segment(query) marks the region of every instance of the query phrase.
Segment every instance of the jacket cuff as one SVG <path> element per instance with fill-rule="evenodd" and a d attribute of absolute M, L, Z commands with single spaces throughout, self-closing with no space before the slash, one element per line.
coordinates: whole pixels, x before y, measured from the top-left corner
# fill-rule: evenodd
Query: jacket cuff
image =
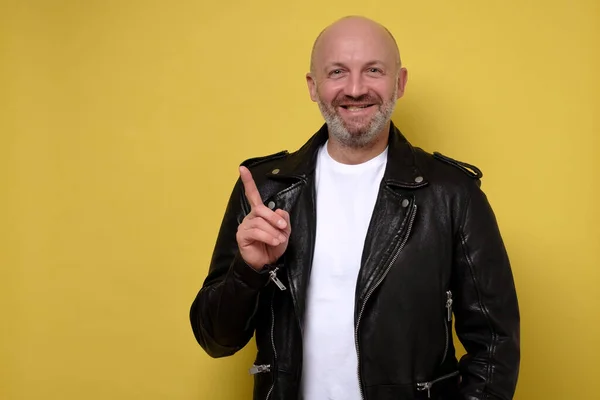
<path fill-rule="evenodd" d="M 235 279 L 241 282 L 252 289 L 259 290 L 268 284 L 269 280 L 269 274 L 267 269 L 265 268 L 260 271 L 258 271 L 246 264 L 242 257 L 237 253 L 233 262 L 233 271 Z"/>

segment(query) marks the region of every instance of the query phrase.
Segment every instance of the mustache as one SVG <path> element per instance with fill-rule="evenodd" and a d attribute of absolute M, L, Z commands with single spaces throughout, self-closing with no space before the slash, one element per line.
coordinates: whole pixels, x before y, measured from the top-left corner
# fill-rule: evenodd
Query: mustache
<path fill-rule="evenodd" d="M 334 99 L 331 104 L 335 107 L 344 106 L 348 106 L 370 104 L 381 104 L 381 100 L 379 97 L 368 94 L 366 94 L 356 97 L 348 96 L 346 95 L 340 96 Z"/>

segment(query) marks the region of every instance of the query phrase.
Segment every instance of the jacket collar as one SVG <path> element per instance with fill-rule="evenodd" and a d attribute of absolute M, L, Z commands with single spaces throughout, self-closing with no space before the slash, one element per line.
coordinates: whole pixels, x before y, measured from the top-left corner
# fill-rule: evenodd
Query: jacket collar
<path fill-rule="evenodd" d="M 388 158 L 383 180 L 386 185 L 407 188 L 418 188 L 428 184 L 427 178 L 417 164 L 415 158 L 415 149 L 402 134 L 396 126 L 391 121 L 388 142 Z M 319 148 L 325 144 L 328 138 L 328 125 L 324 124 L 301 148 L 282 161 L 272 172 L 267 174 L 268 178 L 281 179 L 300 179 L 306 181 L 308 176 L 313 173 L 316 166 L 316 161 Z"/>

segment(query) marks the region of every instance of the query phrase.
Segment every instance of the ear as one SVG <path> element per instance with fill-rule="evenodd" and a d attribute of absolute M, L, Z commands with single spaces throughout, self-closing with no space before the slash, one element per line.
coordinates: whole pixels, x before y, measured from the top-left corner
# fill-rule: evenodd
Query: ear
<path fill-rule="evenodd" d="M 397 84 L 398 92 L 397 99 L 401 98 L 404 94 L 404 93 L 408 78 L 408 73 L 406 68 L 402 67 L 398 75 L 398 79 Z"/>
<path fill-rule="evenodd" d="M 316 82 L 311 73 L 307 73 L 306 75 L 306 79 L 310 96 L 312 101 L 315 102 L 317 101 L 317 95 Z"/>

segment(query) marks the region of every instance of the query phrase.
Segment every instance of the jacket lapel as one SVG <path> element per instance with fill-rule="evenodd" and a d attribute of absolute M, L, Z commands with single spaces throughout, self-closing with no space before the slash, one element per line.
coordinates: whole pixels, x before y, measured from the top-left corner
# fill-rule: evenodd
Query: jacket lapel
<path fill-rule="evenodd" d="M 428 185 L 428 181 L 419 167 L 415 164 L 414 149 L 396 127 L 392 124 L 390 129 L 388 155 L 387 163 L 365 241 L 361 263 L 361 267 L 357 281 L 355 305 L 355 322 L 359 321 L 361 311 L 370 295 L 384 279 L 396 258 L 402 250 L 412 231 L 417 212 L 414 190 Z"/>
<path fill-rule="evenodd" d="M 316 232 L 316 209 L 314 175 L 318 150 L 326 141 L 328 137 L 326 125 L 321 128 L 301 149 L 291 155 L 277 167 L 277 174 L 267 174 L 268 178 L 276 180 L 288 180 L 294 183 L 273 196 L 273 200 L 277 207 L 289 211 L 292 228 L 288 246 L 284 259 L 289 288 L 301 332 L 303 328 L 302 322 L 304 318 L 306 293 L 310 277 Z"/>
<path fill-rule="evenodd" d="M 356 312 L 358 317 L 359 310 L 372 292 L 384 278 L 395 256 L 402 248 L 408 237 L 413 225 L 417 209 L 413 190 L 428 185 L 426 178 L 415 162 L 414 149 L 392 123 L 390 128 L 389 137 L 388 159 L 365 241 L 356 291 Z M 278 181 L 287 181 L 292 183 L 271 197 L 277 207 L 290 212 L 292 230 L 287 251 L 284 256 L 289 288 L 301 330 L 304 317 L 306 292 L 308 287 L 312 264 L 316 232 L 316 209 L 314 175 L 318 150 L 326 141 L 328 137 L 327 126 L 323 125 L 321 129 L 300 149 L 281 162 L 266 178 Z"/>

